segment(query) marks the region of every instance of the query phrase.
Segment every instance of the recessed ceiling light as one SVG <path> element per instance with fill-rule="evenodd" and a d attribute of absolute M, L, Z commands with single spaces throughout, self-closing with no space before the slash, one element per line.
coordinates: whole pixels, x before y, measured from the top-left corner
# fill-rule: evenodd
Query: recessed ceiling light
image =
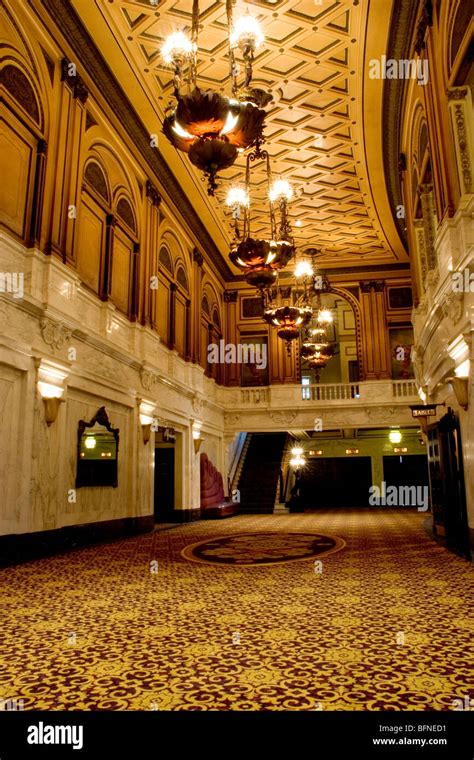
<path fill-rule="evenodd" d="M 302 224 L 301 220 L 297 219 L 299 220 L 296 220 L 295 225 L 297 227 L 301 227 L 302 225 Z"/>

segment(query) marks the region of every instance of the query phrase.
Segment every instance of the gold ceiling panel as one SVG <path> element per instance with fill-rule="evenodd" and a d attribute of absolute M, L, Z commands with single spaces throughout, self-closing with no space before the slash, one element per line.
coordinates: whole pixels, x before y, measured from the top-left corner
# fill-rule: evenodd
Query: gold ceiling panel
<path fill-rule="evenodd" d="M 267 107 L 266 146 L 271 155 L 273 176 L 288 178 L 297 193 L 289 209 L 298 248 L 321 247 L 323 265 L 335 266 L 405 262 L 406 256 L 394 226 L 383 179 L 382 136 L 376 146 L 366 139 L 364 120 L 368 113 L 381 123 L 382 83 L 367 79 L 368 52 L 378 50 L 384 54 L 392 0 L 339 0 L 261 0 L 253 3 L 242 2 L 241 8 L 250 10 L 260 19 L 266 40 L 254 62 L 254 86 L 273 91 L 274 101 Z M 97 7 L 111 31 L 111 47 L 102 51 L 110 61 L 115 45 L 119 44 L 134 70 L 134 74 L 161 117 L 172 95 L 172 75 L 161 59 L 160 50 L 165 36 L 179 29 L 190 30 L 192 0 L 162 0 L 155 9 L 145 1 L 113 0 L 106 2 L 96 0 Z M 229 92 L 225 3 L 214 0 L 200 0 L 200 29 L 198 59 L 198 83 L 225 93 Z M 266 179 L 263 164 L 252 167 L 252 232 L 268 235 L 268 208 L 266 202 Z M 246 159 L 240 155 L 235 165 L 222 174 L 222 182 L 215 198 L 205 199 L 213 206 L 212 213 L 225 228 L 230 241 L 230 218 L 224 200 L 229 184 L 243 179 Z M 75 0 L 78 11 L 87 25 L 86 2 Z M 201 191 L 206 196 L 205 186 L 196 170 Z"/>

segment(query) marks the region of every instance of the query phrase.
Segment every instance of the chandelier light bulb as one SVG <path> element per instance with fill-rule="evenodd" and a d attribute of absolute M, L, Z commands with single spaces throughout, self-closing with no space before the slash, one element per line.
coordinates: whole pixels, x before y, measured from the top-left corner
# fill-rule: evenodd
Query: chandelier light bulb
<path fill-rule="evenodd" d="M 168 36 L 162 47 L 161 52 L 165 63 L 169 64 L 173 64 L 178 61 L 191 57 L 193 50 L 193 46 L 191 41 L 187 35 L 181 31 L 177 31 Z"/>
<path fill-rule="evenodd" d="M 269 195 L 270 200 L 273 202 L 277 200 L 283 200 L 290 201 L 293 195 L 293 191 L 291 185 L 285 180 L 276 180 L 273 184 L 270 190 Z"/>
<path fill-rule="evenodd" d="M 313 269 L 310 263 L 306 261 L 299 261 L 296 266 L 294 272 L 296 278 L 309 277 L 313 276 Z"/>
<path fill-rule="evenodd" d="M 291 459 L 289 463 L 291 467 L 296 469 L 297 468 L 303 467 L 307 464 L 305 458 L 299 455 L 297 455 Z"/>
<path fill-rule="evenodd" d="M 291 454 L 296 457 L 298 457 L 302 455 L 303 453 L 303 448 L 299 447 L 293 447 L 291 450 Z"/>
<path fill-rule="evenodd" d="M 229 39 L 233 48 L 237 46 L 241 48 L 249 47 L 254 51 L 264 43 L 264 36 L 259 23 L 257 19 L 253 16 L 247 14 L 238 18 L 235 23 Z"/>
<path fill-rule="evenodd" d="M 323 323 L 331 323 L 333 320 L 333 316 L 330 310 L 326 309 L 323 309 L 319 311 L 317 319 L 318 319 L 318 322 Z"/>
<path fill-rule="evenodd" d="M 239 118 L 239 113 L 235 114 L 229 109 L 224 126 L 220 133 L 222 135 L 226 134 L 234 129 L 237 123 Z"/>
<path fill-rule="evenodd" d="M 247 193 L 244 188 L 238 187 L 233 187 L 228 190 L 226 200 L 226 204 L 231 207 L 242 206 L 248 206 L 248 202 L 249 202 Z"/>
<path fill-rule="evenodd" d="M 184 139 L 193 140 L 194 136 L 185 130 L 183 128 L 179 123 L 179 122 L 175 120 L 174 123 L 171 128 L 178 136 Z"/>

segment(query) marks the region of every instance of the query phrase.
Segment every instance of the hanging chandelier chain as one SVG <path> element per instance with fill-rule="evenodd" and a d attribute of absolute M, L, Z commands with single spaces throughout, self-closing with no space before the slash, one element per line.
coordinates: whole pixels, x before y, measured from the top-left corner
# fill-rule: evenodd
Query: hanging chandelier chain
<path fill-rule="evenodd" d="M 199 0 L 193 0 L 192 15 L 192 29 L 191 33 L 192 51 L 189 72 L 189 84 L 190 90 L 196 87 L 197 79 L 197 56 L 198 44 L 199 22 Z"/>
<path fill-rule="evenodd" d="M 238 81 L 237 77 L 238 73 L 238 69 L 233 46 L 232 45 L 231 39 L 233 28 L 233 11 L 235 0 L 226 0 L 226 7 L 228 27 L 228 37 L 229 59 L 229 63 L 232 97 L 237 98 L 238 92 Z"/>

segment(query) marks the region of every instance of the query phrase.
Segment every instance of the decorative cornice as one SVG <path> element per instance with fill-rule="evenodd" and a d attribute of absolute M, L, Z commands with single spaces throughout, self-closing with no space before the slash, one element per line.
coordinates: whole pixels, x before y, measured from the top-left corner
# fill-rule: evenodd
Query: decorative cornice
<path fill-rule="evenodd" d="M 405 248 L 408 249 L 407 235 L 405 228 L 406 220 L 398 218 L 396 212 L 397 206 L 403 204 L 401 186 L 401 179 L 398 166 L 400 151 L 400 134 L 404 80 L 400 79 L 384 79 L 382 128 L 384 137 L 383 152 L 385 178 L 393 219 Z M 418 4 L 412 0 L 397 0 L 393 5 L 387 51 L 387 59 L 404 60 L 410 58 L 411 43 L 414 33 Z"/>
<path fill-rule="evenodd" d="M 454 107 L 454 118 L 456 126 L 457 138 L 460 154 L 460 159 L 464 189 L 465 193 L 470 193 L 472 189 L 472 178 L 471 165 L 467 140 L 467 130 L 463 106 L 457 102 Z"/>
<path fill-rule="evenodd" d="M 156 384 L 159 382 L 159 378 L 155 373 L 149 370 L 142 368 L 140 371 L 140 380 L 143 388 L 148 391 Z"/>
<path fill-rule="evenodd" d="M 425 47 L 425 37 L 427 28 L 433 26 L 433 15 L 432 0 L 424 0 L 424 4 L 418 24 L 416 32 L 415 48 L 415 52 L 419 55 Z"/>
<path fill-rule="evenodd" d="M 70 2 L 62 0 L 40 0 L 57 27 L 73 50 L 81 66 L 98 88 L 119 121 L 129 135 L 133 144 L 141 153 L 150 169 L 159 180 L 161 185 L 166 188 L 183 219 L 194 232 L 198 238 L 202 247 L 208 254 L 220 275 L 226 280 L 233 280 L 233 275 L 229 267 L 178 181 L 157 148 L 151 147 L 150 136 L 139 116 L 126 96 L 114 75 Z"/>
<path fill-rule="evenodd" d="M 443 315 L 452 320 L 453 324 L 457 324 L 463 315 L 464 309 L 464 292 L 457 293 L 453 292 L 446 295 L 445 299 L 441 303 Z"/>
<path fill-rule="evenodd" d="M 54 350 L 59 350 L 70 340 L 72 332 L 70 329 L 66 328 L 64 324 L 45 317 L 40 320 L 40 328 L 43 341 Z"/>

